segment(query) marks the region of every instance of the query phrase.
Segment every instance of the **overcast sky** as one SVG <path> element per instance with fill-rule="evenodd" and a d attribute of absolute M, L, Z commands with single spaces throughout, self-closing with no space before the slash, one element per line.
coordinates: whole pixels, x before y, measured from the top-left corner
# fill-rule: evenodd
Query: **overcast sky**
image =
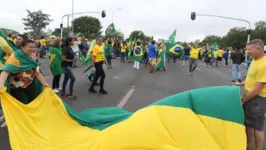
<path fill-rule="evenodd" d="M 100 11 L 105 10 L 107 14 L 106 18 L 101 18 L 100 14 L 93 14 L 92 16 L 100 18 L 104 31 L 112 21 L 113 12 L 118 8 L 123 9 L 114 13 L 114 21 L 115 27 L 123 32 L 126 37 L 134 30 L 142 30 L 146 35 L 153 36 L 156 38 L 163 38 L 167 39 L 176 28 L 177 32 L 176 40 L 181 41 L 193 41 L 197 39 L 202 39 L 206 35 L 225 35 L 230 28 L 238 26 L 239 27 L 247 27 L 246 23 L 230 20 L 221 19 L 217 18 L 203 17 L 198 16 L 196 20 L 192 21 L 190 17 L 191 12 L 206 14 L 213 14 L 227 16 L 249 20 L 254 28 L 254 23 L 261 20 L 266 21 L 266 0 L 74 0 L 75 5 L 74 6 L 75 12 Z M 26 17 L 26 9 L 33 11 L 40 9 L 45 13 L 49 13 L 54 20 L 47 28 L 53 29 L 59 27 L 63 15 L 72 12 L 72 0 L 46 0 L 41 2 L 40 0 L 11 0 L 13 1 L 1 0 L 0 15 L 0 27 L 16 30 L 20 32 L 24 32 L 24 26 L 22 23 L 21 18 Z M 82 15 L 77 15 L 74 17 L 78 17 Z M 66 27 L 66 18 L 64 24 Z"/>

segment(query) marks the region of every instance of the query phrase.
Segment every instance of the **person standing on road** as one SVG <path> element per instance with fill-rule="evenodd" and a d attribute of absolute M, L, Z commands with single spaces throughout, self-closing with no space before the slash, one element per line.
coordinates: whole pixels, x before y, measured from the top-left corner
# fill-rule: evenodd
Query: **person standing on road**
<path fill-rule="evenodd" d="M 236 82 L 233 84 L 240 86 L 245 86 L 245 96 L 241 99 L 243 106 L 245 117 L 245 122 L 247 137 L 247 150 L 255 150 L 255 146 L 257 150 L 263 150 L 264 138 L 264 124 L 265 116 L 266 90 L 266 85 L 265 87 L 266 81 L 266 58 L 264 54 L 263 49 L 264 45 L 262 40 L 254 40 L 249 42 L 247 52 L 252 56 L 253 60 L 250 66 L 250 69 L 247 75 L 245 82 Z M 253 142 L 256 141 L 256 143 Z"/>
<path fill-rule="evenodd" d="M 190 54 L 189 69 L 189 73 L 190 75 L 193 74 L 194 71 L 197 67 L 197 61 L 201 48 L 198 47 L 198 44 L 195 44 L 195 45 L 193 48 L 190 44 L 186 43 L 187 45 L 190 49 Z"/>
<path fill-rule="evenodd" d="M 157 52 L 156 51 L 156 45 L 155 47 L 156 42 L 153 40 L 152 40 L 148 47 L 148 52 L 150 67 L 150 73 L 152 73 L 155 65 L 156 63 L 156 56 Z"/>
<path fill-rule="evenodd" d="M 123 43 L 121 40 L 121 54 L 120 63 L 125 63 L 125 57 L 126 53 L 127 45 L 125 41 Z"/>
<path fill-rule="evenodd" d="M 60 39 L 56 39 L 53 44 L 53 47 L 51 48 L 50 55 L 50 60 L 49 64 L 51 72 L 53 75 L 54 76 L 53 81 L 52 88 L 55 93 L 59 93 L 60 92 L 60 88 L 59 87 L 61 74 L 63 73 L 62 64 L 62 47 L 61 49 L 62 44 L 62 40 Z"/>
<path fill-rule="evenodd" d="M 100 35 L 97 39 L 97 44 L 93 47 L 92 52 L 92 60 L 93 72 L 96 72 L 95 77 L 94 76 L 93 81 L 90 88 L 89 87 L 89 92 L 93 93 L 97 93 L 97 92 L 94 88 L 94 87 L 97 83 L 97 81 L 100 77 L 100 88 L 99 93 L 102 94 L 107 94 L 107 92 L 104 88 L 105 73 L 103 69 L 103 64 L 106 63 L 105 57 L 104 48 L 102 44 L 103 40 L 101 36 Z"/>
<path fill-rule="evenodd" d="M 217 60 L 217 64 L 218 66 L 221 65 L 222 59 L 224 55 L 224 50 L 223 49 L 219 49 L 217 52 L 217 57 L 218 55 Z"/>
<path fill-rule="evenodd" d="M 112 67 L 112 54 L 113 50 L 112 46 L 113 48 L 112 44 L 112 40 L 107 40 L 107 44 L 105 46 L 105 56 L 107 60 L 107 62 L 109 66 L 110 70 Z"/>
<path fill-rule="evenodd" d="M 79 46 L 81 43 L 76 36 L 75 38 L 74 36 L 74 42 L 72 46 L 71 47 L 74 53 L 74 57 L 77 58 L 79 54 Z M 78 60 L 74 60 L 76 61 L 73 61 L 72 65 L 73 69 L 75 67 L 77 67 L 77 63 L 75 62 Z"/>
<path fill-rule="evenodd" d="M 227 49 L 224 54 L 225 63 L 226 67 L 228 65 L 229 51 L 228 49 Z"/>
<path fill-rule="evenodd" d="M 240 48 L 237 48 L 237 51 L 231 54 L 231 58 L 233 62 L 232 65 L 232 76 L 233 78 L 232 82 L 237 82 L 235 81 L 241 82 L 242 80 L 242 75 L 241 71 L 242 73 L 241 66 L 242 62 L 245 60 L 245 56 L 244 55 L 240 50 Z"/>
<path fill-rule="evenodd" d="M 64 78 L 62 87 L 62 91 L 61 95 L 64 96 L 65 94 L 66 86 L 70 78 L 70 85 L 68 97 L 71 99 L 75 97 L 73 93 L 73 89 L 75 81 L 75 77 L 71 67 L 72 67 L 72 63 L 76 61 L 75 55 L 71 47 L 74 43 L 74 40 L 70 37 L 69 37 L 65 39 L 64 43 L 64 47 L 62 53 L 63 57 L 62 58 L 62 65 L 64 73 Z"/>
<path fill-rule="evenodd" d="M 187 46 L 184 50 L 184 55 L 183 66 L 187 66 L 188 64 L 189 59 L 190 55 L 190 48 L 188 47 Z"/>

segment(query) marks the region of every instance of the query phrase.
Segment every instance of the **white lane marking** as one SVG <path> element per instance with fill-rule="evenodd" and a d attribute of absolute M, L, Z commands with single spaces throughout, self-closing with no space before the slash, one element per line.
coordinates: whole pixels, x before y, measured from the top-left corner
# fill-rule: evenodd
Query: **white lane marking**
<path fill-rule="evenodd" d="M 195 68 L 200 71 L 202 71 L 198 68 Z"/>
<path fill-rule="evenodd" d="M 117 106 L 117 107 L 121 108 L 125 107 L 124 106 L 132 95 L 135 90 L 134 88 L 131 88 L 119 103 Z"/>
<path fill-rule="evenodd" d="M 120 78 L 117 76 L 112 77 L 115 79 L 116 79 Z"/>

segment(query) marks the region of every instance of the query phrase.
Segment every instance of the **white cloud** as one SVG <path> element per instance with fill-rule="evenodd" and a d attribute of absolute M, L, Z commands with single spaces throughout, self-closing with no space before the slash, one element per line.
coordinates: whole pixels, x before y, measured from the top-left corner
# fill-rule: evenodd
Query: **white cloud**
<path fill-rule="evenodd" d="M 175 29 L 177 29 L 177 40 L 184 41 L 193 41 L 206 35 L 225 35 L 230 28 L 237 26 L 242 26 L 247 27 L 246 23 L 236 21 L 217 18 L 203 17 L 197 16 L 197 20 L 193 21 L 189 18 L 192 11 L 199 13 L 214 14 L 227 16 L 246 19 L 250 21 L 253 25 L 256 21 L 265 20 L 266 8 L 266 0 L 182 0 L 155 0 L 151 1 L 145 0 L 109 0 L 97 1 L 75 0 L 75 12 L 101 11 L 106 10 L 107 14 L 107 18 L 100 18 L 100 14 L 93 14 L 90 16 L 98 17 L 102 24 L 104 30 L 112 21 L 112 16 L 115 9 L 122 8 L 122 11 L 117 11 L 114 15 L 114 21 L 116 28 L 122 31 L 127 36 L 135 29 L 142 30 L 148 35 L 157 38 L 168 38 Z M 36 0 L 27 0 L 25 1 L 17 0 L 1 2 L 0 16 L 1 22 L 0 27 L 8 28 L 24 32 L 24 27 L 21 18 L 26 16 L 26 8 L 32 11 L 40 9 L 45 13 L 49 13 L 54 21 L 47 27 L 52 29 L 57 28 L 60 26 L 62 16 L 72 12 L 72 0 L 46 0 L 43 4 Z M 66 18 L 63 23 L 66 27 Z"/>

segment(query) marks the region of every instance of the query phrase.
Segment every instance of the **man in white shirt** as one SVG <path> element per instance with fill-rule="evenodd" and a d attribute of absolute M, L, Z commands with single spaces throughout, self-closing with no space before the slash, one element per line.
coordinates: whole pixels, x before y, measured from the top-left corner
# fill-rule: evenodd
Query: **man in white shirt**
<path fill-rule="evenodd" d="M 79 46 L 81 43 L 76 36 L 75 38 L 74 36 L 74 42 L 73 46 L 71 46 L 72 49 L 74 53 L 75 57 L 78 57 L 79 53 Z M 74 61 L 72 65 L 72 67 L 77 67 L 76 61 Z"/>

